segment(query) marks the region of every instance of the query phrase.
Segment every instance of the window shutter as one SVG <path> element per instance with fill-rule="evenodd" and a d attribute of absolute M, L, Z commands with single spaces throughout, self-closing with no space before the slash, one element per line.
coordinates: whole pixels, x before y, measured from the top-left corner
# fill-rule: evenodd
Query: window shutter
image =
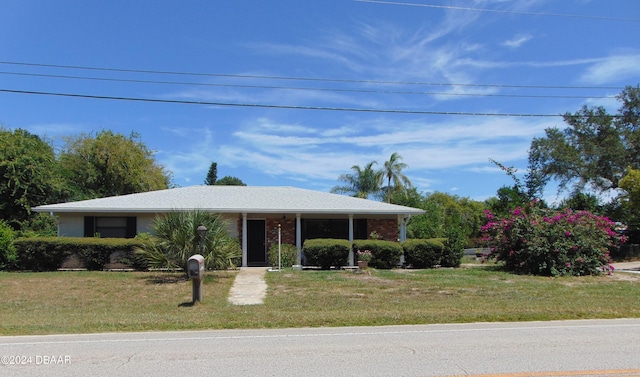
<path fill-rule="evenodd" d="M 93 216 L 85 216 L 84 219 L 84 237 L 94 237 L 95 235 L 95 217 Z"/>
<path fill-rule="evenodd" d="M 126 226 L 126 238 L 134 238 L 137 234 L 137 218 L 135 217 L 127 217 Z"/>

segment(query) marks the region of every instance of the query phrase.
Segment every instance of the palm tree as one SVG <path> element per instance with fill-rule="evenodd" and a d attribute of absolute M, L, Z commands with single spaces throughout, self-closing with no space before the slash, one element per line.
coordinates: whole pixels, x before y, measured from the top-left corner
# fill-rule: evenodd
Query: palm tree
<path fill-rule="evenodd" d="M 149 267 L 160 268 L 185 268 L 189 257 L 194 254 L 202 254 L 205 259 L 205 266 L 210 269 L 225 269 L 235 267 L 235 263 L 241 255 L 239 244 L 228 234 L 226 222 L 221 215 L 203 211 L 196 210 L 191 212 L 170 212 L 155 219 L 154 224 L 155 237 L 151 239 L 142 247 L 137 249 L 138 254 L 146 258 Z M 204 225 L 208 229 L 201 248 L 200 239 L 197 229 L 199 225 Z"/>
<path fill-rule="evenodd" d="M 386 186 L 388 203 L 391 203 L 391 198 L 392 180 L 393 182 L 393 189 L 405 192 L 407 188 L 412 186 L 409 178 L 402 173 L 402 170 L 409 166 L 405 163 L 401 162 L 402 158 L 396 151 L 390 157 L 390 159 L 384 163 L 384 167 L 382 171 L 382 175 L 387 178 L 387 188 Z"/>
<path fill-rule="evenodd" d="M 373 165 L 377 164 L 377 161 L 372 161 L 362 168 L 358 165 L 351 166 L 353 173 L 341 174 L 338 180 L 346 183 L 342 186 L 336 186 L 331 189 L 331 193 L 350 194 L 355 197 L 362 198 L 367 198 L 370 196 L 380 196 L 381 193 L 382 171 L 373 169 Z"/>

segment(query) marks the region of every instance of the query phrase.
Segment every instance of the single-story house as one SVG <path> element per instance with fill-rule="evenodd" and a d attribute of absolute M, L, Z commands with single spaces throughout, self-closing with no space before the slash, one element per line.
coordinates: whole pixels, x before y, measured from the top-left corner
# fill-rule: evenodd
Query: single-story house
<path fill-rule="evenodd" d="M 278 242 L 278 228 L 280 224 L 281 242 L 295 245 L 298 249 L 298 264 L 300 264 L 300 251 L 305 239 L 318 238 L 366 239 L 374 230 L 382 239 L 403 241 L 406 236 L 406 222 L 410 217 L 426 212 L 419 209 L 329 193 L 291 187 L 225 186 L 206 186 L 185 187 L 34 207 L 33 211 L 49 213 L 58 220 L 58 236 L 75 237 L 93 237 L 96 233 L 103 237 L 120 237 L 131 238 L 142 232 L 153 233 L 153 222 L 156 216 L 175 211 L 203 210 L 221 214 L 230 223 L 229 232 L 242 243 L 242 266 L 264 266 L 268 264 L 267 249 Z"/>

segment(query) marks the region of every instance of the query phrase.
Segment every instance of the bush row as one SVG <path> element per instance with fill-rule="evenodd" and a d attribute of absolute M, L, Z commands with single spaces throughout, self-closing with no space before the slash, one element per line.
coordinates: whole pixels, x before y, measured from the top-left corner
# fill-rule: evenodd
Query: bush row
<path fill-rule="evenodd" d="M 46 237 L 16 239 L 13 243 L 15 250 L 15 258 L 8 267 L 8 269 L 39 271 L 53 271 L 61 267 L 64 260 L 75 254 L 88 270 L 102 270 L 109 261 L 110 255 L 115 252 L 124 252 L 120 262 L 138 269 L 146 269 L 144 262 L 134 254 L 133 249 L 142 245 L 140 241 L 133 239 L 101 238 Z"/>
<path fill-rule="evenodd" d="M 372 258 L 369 265 L 375 268 L 384 269 L 390 269 L 400 264 L 400 257 L 404 254 L 406 264 L 413 268 L 430 268 L 437 265 L 448 267 L 459 267 L 463 254 L 462 246 L 445 238 L 435 239 L 409 239 L 401 244 L 396 242 L 377 240 L 354 240 L 353 250 L 367 250 L 371 252 Z M 347 265 L 350 247 L 349 242 L 345 240 L 335 239 L 313 239 L 305 241 L 303 249 L 306 259 L 306 265 L 314 265 L 326 269 Z"/>
<path fill-rule="evenodd" d="M 297 246 L 290 244 L 280 244 L 280 253 L 279 252 L 279 248 L 277 244 L 272 244 L 268 251 L 268 261 L 272 267 L 277 268 L 279 264 L 278 262 L 279 254 L 280 254 L 280 264 L 283 268 L 287 268 L 292 266 L 296 264 L 297 260 Z"/>
<path fill-rule="evenodd" d="M 347 265 L 349 253 L 351 246 L 349 240 L 337 239 L 309 239 L 304 242 L 303 249 L 306 260 L 305 261 L 305 265 L 318 266 L 324 269 L 329 269 L 333 266 L 337 267 Z"/>
<path fill-rule="evenodd" d="M 400 243 L 390 241 L 378 240 L 356 240 L 354 243 L 354 251 L 360 250 L 362 251 L 366 250 L 371 251 L 372 257 L 371 261 L 369 261 L 369 266 L 381 269 L 390 269 L 398 266 L 400 262 L 400 258 L 403 253 L 403 249 Z"/>
<path fill-rule="evenodd" d="M 430 268 L 437 265 L 440 265 L 443 257 L 445 239 L 439 238 L 434 239 L 409 239 L 403 243 L 403 248 L 405 252 L 405 260 L 406 264 L 414 268 Z"/>

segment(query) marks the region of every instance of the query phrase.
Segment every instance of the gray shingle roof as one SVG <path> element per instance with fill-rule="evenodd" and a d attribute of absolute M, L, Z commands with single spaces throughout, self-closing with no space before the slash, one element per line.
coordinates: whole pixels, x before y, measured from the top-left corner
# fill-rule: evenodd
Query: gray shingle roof
<path fill-rule="evenodd" d="M 150 212 L 159 213 L 172 211 L 203 210 L 221 213 L 267 213 L 364 214 L 384 214 L 417 215 L 425 212 L 419 209 L 328 193 L 291 187 L 233 186 L 191 186 L 185 187 L 89 200 L 40 206 L 32 209 L 37 212 L 63 212 L 72 213 L 89 212 L 98 213 L 121 212 Z"/>

